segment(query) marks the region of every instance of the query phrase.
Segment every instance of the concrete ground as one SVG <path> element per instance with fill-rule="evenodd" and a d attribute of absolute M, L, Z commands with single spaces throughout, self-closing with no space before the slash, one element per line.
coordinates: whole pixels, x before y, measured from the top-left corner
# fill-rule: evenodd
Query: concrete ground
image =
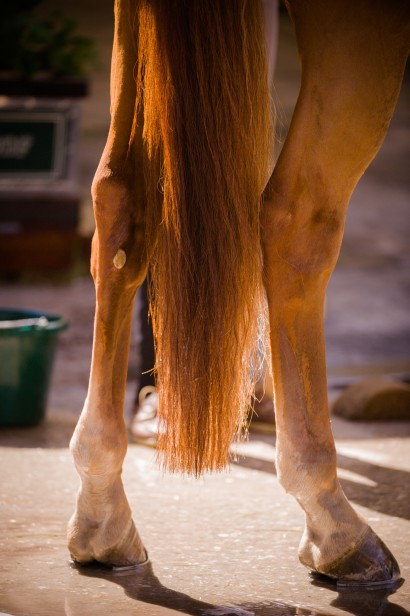
<path fill-rule="evenodd" d="M 0 608 L 3 613 L 20 616 L 121 614 L 164 615 L 180 612 L 200 616 L 211 606 L 220 608 L 214 614 L 251 614 L 267 616 L 313 615 L 404 616 L 410 613 L 409 555 L 410 533 L 408 491 L 410 466 L 408 454 L 410 427 L 398 426 L 371 438 L 362 427 L 356 437 L 338 439 L 340 473 L 345 491 L 397 556 L 405 582 L 393 596 L 383 590 L 347 591 L 315 585 L 297 559 L 297 548 L 303 525 L 303 517 L 296 503 L 282 492 L 274 473 L 274 437 L 253 437 L 245 449 L 246 455 L 227 472 L 197 481 L 162 475 L 155 465 L 154 451 L 131 444 L 125 463 L 124 482 L 135 517 L 153 565 L 140 571 L 118 574 L 96 568 L 75 569 L 69 566 L 65 540 L 65 524 L 72 511 L 74 494 L 78 483 L 66 446 L 70 428 L 51 412 L 44 430 L 21 431 L 18 438 L 11 433 L 1 439 L 0 462 L 3 473 L 1 485 L 0 586 Z"/>
<path fill-rule="evenodd" d="M 91 616 L 101 613 L 150 616 L 180 613 L 199 615 L 214 607 L 213 614 L 254 614 L 258 616 L 342 616 L 409 616 L 410 608 L 410 422 L 352 423 L 334 417 L 333 426 L 337 445 L 339 474 L 346 494 L 396 554 L 405 583 L 391 596 L 384 590 L 346 591 L 314 583 L 297 560 L 297 550 L 304 519 L 296 503 L 279 487 L 274 468 L 275 436 L 254 434 L 241 448 L 239 461 L 227 472 L 197 481 L 162 475 L 156 466 L 154 450 L 130 444 L 123 477 L 136 521 L 151 558 L 152 566 L 131 573 L 115 574 L 103 569 L 76 569 L 69 566 L 65 540 L 65 524 L 71 514 L 78 482 L 67 447 L 86 392 L 90 359 L 94 294 L 90 278 L 86 275 L 52 282 L 40 277 L 0 285 L 0 305 L 62 313 L 70 322 L 70 329 L 60 337 L 45 423 L 35 428 L 0 429 L 0 613 L 16 616 Z M 330 399 L 334 398 L 344 385 L 371 375 L 410 379 L 410 288 L 408 281 L 410 254 L 410 216 L 404 212 L 409 202 L 410 86 L 407 78 L 386 142 L 352 198 L 344 245 L 327 296 L 326 335 Z M 98 40 L 102 69 L 93 76 L 93 95 L 85 102 L 80 152 L 80 179 L 83 193 L 82 232 L 92 231 L 89 185 L 106 137 L 108 118 L 108 69 L 112 31 L 111 3 L 87 0 L 71 8 L 86 31 Z M 281 130 L 284 135 L 297 94 L 299 74 L 291 26 L 282 14 L 276 84 Z M 135 388 L 136 351 L 132 343 L 125 413 L 130 411 Z"/>

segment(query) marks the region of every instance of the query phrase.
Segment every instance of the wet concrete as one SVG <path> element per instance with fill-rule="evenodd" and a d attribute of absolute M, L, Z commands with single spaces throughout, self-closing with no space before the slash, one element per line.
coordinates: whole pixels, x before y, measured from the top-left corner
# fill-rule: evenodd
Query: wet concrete
<path fill-rule="evenodd" d="M 404 583 L 394 594 L 383 590 L 344 590 L 317 584 L 297 561 L 297 549 L 303 526 L 303 515 L 294 500 L 283 492 L 274 475 L 274 435 L 254 436 L 240 451 L 244 456 L 226 472 L 200 480 L 163 475 L 156 467 L 154 450 L 130 444 L 124 468 L 124 482 L 137 525 L 151 558 L 151 565 L 136 571 L 117 573 L 101 568 L 74 568 L 69 565 L 65 539 L 65 524 L 72 512 L 74 495 L 79 484 L 65 442 L 71 431 L 69 417 L 63 422 L 50 412 L 39 448 L 34 433 L 41 428 L 18 431 L 3 431 L 0 440 L 0 465 L 4 470 L 1 483 L 0 554 L 0 611 L 14 616 L 43 615 L 91 616 L 99 613 L 163 615 L 177 611 L 188 614 L 206 614 L 208 609 L 218 607 L 214 614 L 242 614 L 239 608 L 252 614 L 269 616 L 310 615 L 403 616 L 410 613 L 410 505 L 408 495 L 410 483 L 410 424 L 391 424 L 389 437 L 379 426 L 373 424 L 373 438 L 338 438 L 340 477 L 346 493 L 394 552 L 400 564 Z M 350 426 L 338 419 L 334 431 L 342 433 Z"/>
<path fill-rule="evenodd" d="M 242 458 L 228 472 L 198 481 L 165 476 L 156 468 L 154 451 L 130 444 L 124 471 L 125 486 L 139 529 L 151 557 L 151 565 L 139 571 L 116 574 L 104 569 L 69 567 L 64 528 L 72 511 L 78 480 L 66 448 L 86 392 L 90 359 L 94 297 L 91 280 L 86 277 L 59 284 L 2 284 L 0 304 L 62 313 L 72 325 L 61 337 L 45 423 L 36 428 L 0 431 L 0 612 L 14 616 L 93 616 L 101 613 L 125 615 L 208 614 L 253 614 L 261 616 L 345 616 L 410 616 L 410 423 L 352 423 L 336 418 L 332 422 L 337 443 L 339 475 L 347 495 L 394 552 L 400 564 L 404 583 L 393 595 L 383 590 L 344 591 L 312 581 L 297 559 L 297 549 L 303 526 L 303 515 L 294 500 L 282 492 L 274 471 L 275 436 L 255 434 L 241 449 Z M 408 276 L 410 255 L 408 206 L 410 190 L 408 170 L 410 119 L 410 87 L 405 82 L 394 121 L 380 153 L 353 196 L 341 256 L 328 290 L 326 332 L 331 400 L 342 385 L 367 375 L 382 374 L 409 379 L 410 369 L 410 290 Z M 108 124 L 108 68 L 112 30 L 112 6 L 95 0 L 86 0 L 71 7 L 101 48 L 102 69 L 94 77 L 94 94 L 84 105 L 80 169 L 83 192 L 83 232 L 92 231 L 89 184 L 103 146 Z M 283 135 L 297 95 L 299 75 L 292 29 L 283 15 L 276 84 Z M 126 407 L 128 413 L 134 393 L 135 349 L 132 345 Z"/>

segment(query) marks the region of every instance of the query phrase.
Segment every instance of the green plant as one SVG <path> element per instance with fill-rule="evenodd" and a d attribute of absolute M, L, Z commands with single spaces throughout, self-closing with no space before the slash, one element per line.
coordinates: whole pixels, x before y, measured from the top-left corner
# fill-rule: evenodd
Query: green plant
<path fill-rule="evenodd" d="M 90 65 L 96 65 L 96 50 L 93 40 L 77 33 L 77 24 L 75 20 L 66 17 L 57 11 L 44 18 L 36 17 L 35 10 L 42 0 L 13 0 L 2 7 L 2 18 L 0 22 L 0 71 L 12 72 L 20 77 L 28 79 L 40 74 L 55 77 L 83 77 Z"/>

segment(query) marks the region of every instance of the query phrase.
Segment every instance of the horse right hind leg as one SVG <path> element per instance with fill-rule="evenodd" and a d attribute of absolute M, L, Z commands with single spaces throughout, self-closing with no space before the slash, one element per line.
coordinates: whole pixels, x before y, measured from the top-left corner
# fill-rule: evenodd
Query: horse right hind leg
<path fill-rule="evenodd" d="M 127 447 L 127 434 L 123 416 L 124 394 L 126 381 L 131 322 L 135 295 L 146 274 L 148 260 L 145 233 L 145 192 L 142 168 L 142 126 L 133 131 L 135 108 L 135 83 L 133 79 L 135 52 L 129 3 L 118 0 L 116 4 L 116 26 L 114 40 L 111 98 L 112 118 L 108 140 L 93 183 L 93 197 L 96 226 L 92 249 L 92 271 L 96 292 L 96 304 L 91 372 L 87 397 L 70 445 L 76 468 L 81 480 L 74 513 L 68 525 L 68 538 L 69 550 L 74 561 L 85 564 L 95 560 L 110 566 L 122 567 L 143 563 L 148 557 L 135 527 L 121 478 L 122 466 Z"/>
<path fill-rule="evenodd" d="M 301 0 L 292 0 L 291 4 L 302 61 L 302 86 L 290 130 L 267 190 L 262 216 L 265 285 L 268 296 L 277 434 L 277 472 L 282 486 L 295 497 L 305 512 L 306 525 L 299 551 L 300 561 L 312 571 L 324 574 L 342 584 L 372 584 L 391 583 L 400 576 L 398 564 L 388 549 L 350 504 L 343 492 L 336 474 L 336 453 L 328 411 L 323 318 L 323 306 L 327 284 L 336 262 L 342 238 L 348 203 L 353 189 L 380 146 L 395 106 L 407 55 L 406 51 L 404 21 L 396 14 L 383 15 L 383 8 L 365 0 L 352 3 L 305 3 Z"/>
<path fill-rule="evenodd" d="M 92 250 L 92 269 L 96 292 L 96 305 L 92 363 L 87 399 L 70 445 L 76 467 L 81 479 L 81 488 L 78 494 L 75 513 L 69 524 L 69 551 L 76 562 L 85 563 L 95 560 L 112 566 L 126 566 L 144 561 L 146 554 L 134 525 L 121 479 L 122 465 L 127 446 L 127 435 L 123 416 L 124 394 L 126 381 L 131 324 L 135 294 L 146 273 L 145 242 L 144 224 L 136 222 L 134 192 L 121 177 L 103 177 L 100 166 L 94 186 L 94 203 L 97 227 Z"/>

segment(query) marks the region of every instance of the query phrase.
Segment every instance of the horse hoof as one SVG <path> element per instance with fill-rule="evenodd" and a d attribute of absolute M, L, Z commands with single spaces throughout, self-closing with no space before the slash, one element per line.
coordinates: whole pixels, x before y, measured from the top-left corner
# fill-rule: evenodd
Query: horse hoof
<path fill-rule="evenodd" d="M 90 529 L 85 520 L 81 526 L 79 519 L 74 516 L 69 525 L 69 549 L 72 563 L 82 566 L 98 563 L 117 571 L 125 570 L 125 568 L 132 568 L 147 564 L 148 556 L 131 518 L 121 532 L 121 525 L 112 524 L 113 530 L 106 524 Z"/>
<path fill-rule="evenodd" d="M 361 586 L 387 586 L 394 585 L 400 578 L 400 571 L 398 563 L 388 548 L 369 526 L 368 530 L 356 546 L 337 560 L 325 566 L 315 569 L 315 571 L 335 581 L 339 587 L 350 586 L 348 587 Z"/>

